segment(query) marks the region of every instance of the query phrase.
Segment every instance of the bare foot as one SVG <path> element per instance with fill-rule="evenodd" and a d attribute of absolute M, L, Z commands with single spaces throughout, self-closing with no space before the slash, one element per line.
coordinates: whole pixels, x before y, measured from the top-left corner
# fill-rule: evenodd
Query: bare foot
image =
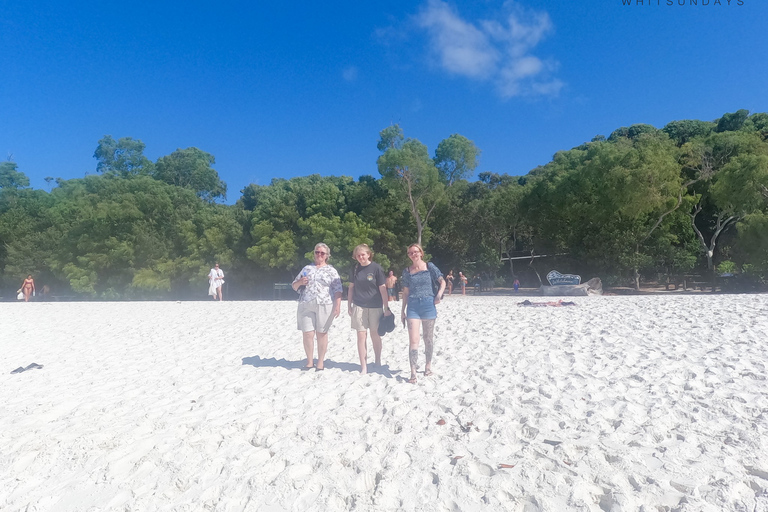
<path fill-rule="evenodd" d="M 368 367 L 364 366 L 360 368 L 362 369 L 361 370 L 360 373 L 364 375 L 365 374 L 367 374 L 367 368 Z"/>
<path fill-rule="evenodd" d="M 431 369 L 426 369 L 424 373 L 425 377 L 433 375 L 433 371 L 432 373 Z"/>
<path fill-rule="evenodd" d="M 416 384 L 417 382 L 417 381 L 416 377 L 411 377 L 408 381 L 408 383 L 412 384 Z"/>

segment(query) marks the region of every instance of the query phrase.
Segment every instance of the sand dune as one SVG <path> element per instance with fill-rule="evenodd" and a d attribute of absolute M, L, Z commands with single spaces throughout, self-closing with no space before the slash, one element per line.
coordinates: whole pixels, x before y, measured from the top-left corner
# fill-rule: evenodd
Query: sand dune
<path fill-rule="evenodd" d="M 326 372 L 302 372 L 303 354 L 292 302 L 3 303 L 0 313 L 0 509 L 11 511 L 170 510 L 271 511 L 335 510 L 518 511 L 768 511 L 768 295 L 575 297 L 576 308 L 522 308 L 513 297 L 451 297 L 438 307 L 434 375 L 408 385 L 407 334 L 401 327 L 384 338 L 384 367 L 360 376 L 355 339 L 344 307 L 332 330 Z M 34 362 L 44 368 L 11 373 Z"/>

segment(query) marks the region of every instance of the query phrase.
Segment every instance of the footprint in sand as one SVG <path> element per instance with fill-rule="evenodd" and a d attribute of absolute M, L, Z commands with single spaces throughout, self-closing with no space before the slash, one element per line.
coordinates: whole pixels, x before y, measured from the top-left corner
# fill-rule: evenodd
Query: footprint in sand
<path fill-rule="evenodd" d="M 307 486 L 307 488 L 296 501 L 293 505 L 294 510 L 309 510 L 316 501 L 323 489 L 323 486 L 317 482 L 313 482 Z"/>
<path fill-rule="evenodd" d="M 478 476 L 487 477 L 493 476 L 495 473 L 494 469 L 490 466 L 476 461 L 469 463 L 469 468 L 472 473 Z"/>

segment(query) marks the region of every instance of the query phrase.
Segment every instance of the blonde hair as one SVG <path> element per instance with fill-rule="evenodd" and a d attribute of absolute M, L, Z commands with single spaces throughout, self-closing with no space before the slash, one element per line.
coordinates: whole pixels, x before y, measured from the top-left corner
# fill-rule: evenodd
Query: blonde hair
<path fill-rule="evenodd" d="M 373 256 L 373 252 L 367 244 L 363 243 L 358 245 L 354 248 L 352 256 L 354 260 L 355 259 L 359 251 L 363 250 L 367 252 L 371 260 Z"/>
<path fill-rule="evenodd" d="M 407 251 L 408 253 L 414 247 L 418 248 L 423 258 L 425 253 L 421 245 L 417 243 L 412 243 L 414 244 L 409 245 Z"/>

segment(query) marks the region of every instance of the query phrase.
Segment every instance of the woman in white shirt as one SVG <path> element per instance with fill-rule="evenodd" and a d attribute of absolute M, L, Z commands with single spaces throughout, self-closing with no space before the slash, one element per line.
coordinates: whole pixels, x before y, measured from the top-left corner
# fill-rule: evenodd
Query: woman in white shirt
<path fill-rule="evenodd" d="M 224 275 L 223 271 L 219 268 L 219 264 L 217 262 L 214 267 L 210 271 L 208 276 L 209 280 L 209 290 L 208 294 L 212 296 L 213 300 L 217 300 L 217 295 L 219 301 L 223 300 L 222 287 L 224 283 Z"/>
<path fill-rule="evenodd" d="M 342 294 L 342 285 L 340 277 L 335 268 L 327 263 L 331 252 L 328 246 L 323 243 L 318 243 L 314 249 L 314 263 L 304 267 L 294 280 L 291 288 L 300 293 L 297 317 L 297 328 L 303 332 L 303 343 L 307 359 L 306 364 L 302 369 L 307 370 L 315 367 L 317 372 L 324 370 L 324 360 L 328 344 L 328 331 L 331 326 L 333 319 L 339 317 Z M 316 368 L 314 362 L 314 341 L 317 337 L 318 357 Z"/>

